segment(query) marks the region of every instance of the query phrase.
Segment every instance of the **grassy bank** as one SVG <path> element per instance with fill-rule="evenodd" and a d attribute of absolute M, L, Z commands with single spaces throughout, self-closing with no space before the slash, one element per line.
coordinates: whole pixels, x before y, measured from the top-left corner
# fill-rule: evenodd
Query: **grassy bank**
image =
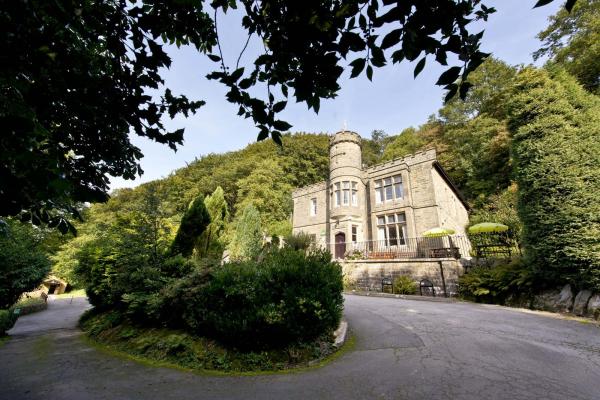
<path fill-rule="evenodd" d="M 332 337 L 321 338 L 313 342 L 292 345 L 285 348 L 245 352 L 226 347 L 213 340 L 193 335 L 183 331 L 161 328 L 152 328 L 135 326 L 120 317 L 117 313 L 110 312 L 101 314 L 85 314 L 80 325 L 87 335 L 88 342 L 118 356 L 125 356 L 150 365 L 172 367 L 199 372 L 218 373 L 239 373 L 250 374 L 292 371 L 323 365 L 340 355 L 351 345 L 351 341 L 339 350 L 334 347 Z"/>

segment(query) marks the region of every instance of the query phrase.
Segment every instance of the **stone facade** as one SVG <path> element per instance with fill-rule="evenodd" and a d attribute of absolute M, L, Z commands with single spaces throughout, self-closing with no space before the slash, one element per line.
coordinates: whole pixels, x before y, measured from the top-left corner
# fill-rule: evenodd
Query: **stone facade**
<path fill-rule="evenodd" d="M 423 232 L 436 227 L 453 228 L 457 235 L 464 235 L 468 219 L 468 210 L 459 192 L 449 179 L 436 159 L 436 151 L 431 149 L 368 168 L 362 168 L 361 137 L 354 132 L 340 131 L 330 138 L 330 172 L 328 180 L 311 186 L 297 189 L 293 192 L 293 233 L 304 232 L 310 234 L 321 246 L 330 246 L 331 253 L 341 259 L 345 255 L 335 243 L 350 243 L 379 241 L 389 244 L 402 244 L 408 239 L 422 236 Z"/>

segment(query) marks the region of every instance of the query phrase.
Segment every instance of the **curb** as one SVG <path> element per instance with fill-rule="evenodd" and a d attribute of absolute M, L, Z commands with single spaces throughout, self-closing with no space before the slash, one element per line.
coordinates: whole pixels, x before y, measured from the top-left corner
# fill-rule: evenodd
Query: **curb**
<path fill-rule="evenodd" d="M 356 291 L 354 290 L 350 292 L 346 291 L 343 294 L 350 295 L 374 297 L 392 298 L 399 299 L 407 300 L 426 301 L 432 302 L 455 303 L 460 303 L 465 302 L 461 300 L 456 298 L 434 297 L 427 296 L 407 295 L 394 294 L 378 292 L 374 292 Z"/>
<path fill-rule="evenodd" d="M 334 341 L 334 345 L 336 348 L 340 348 L 345 342 L 346 340 L 348 327 L 348 323 L 344 320 L 343 319 L 340 323 L 339 327 L 337 329 L 334 333 L 335 340 Z"/>

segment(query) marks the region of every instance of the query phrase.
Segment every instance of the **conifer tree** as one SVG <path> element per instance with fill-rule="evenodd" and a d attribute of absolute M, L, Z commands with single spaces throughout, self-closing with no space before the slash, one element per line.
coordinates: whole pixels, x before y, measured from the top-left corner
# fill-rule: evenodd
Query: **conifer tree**
<path fill-rule="evenodd" d="M 263 238 L 261 224 L 261 217 L 259 212 L 252 204 L 248 204 L 243 210 L 241 214 L 235 222 L 233 236 L 229 247 L 231 260 L 245 260 L 252 259 L 258 256 L 262 248 L 262 240 Z"/>
<path fill-rule="evenodd" d="M 180 254 L 185 257 L 191 256 L 198 240 L 201 235 L 206 229 L 210 222 L 210 216 L 204 204 L 203 196 L 198 196 L 192 203 L 184 215 L 175 238 L 172 244 L 170 254 L 175 255 Z"/>

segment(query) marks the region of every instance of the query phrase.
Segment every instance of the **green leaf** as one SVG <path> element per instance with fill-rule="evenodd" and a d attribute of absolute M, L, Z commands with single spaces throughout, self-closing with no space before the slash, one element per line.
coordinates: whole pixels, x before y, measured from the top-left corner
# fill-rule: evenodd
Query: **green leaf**
<path fill-rule="evenodd" d="M 372 81 L 373 69 L 371 65 L 368 65 L 366 69 L 366 73 L 367 77 L 370 81 Z"/>
<path fill-rule="evenodd" d="M 459 76 L 461 71 L 461 67 L 459 67 L 455 66 L 448 69 L 440 75 L 440 76 L 436 84 L 442 86 L 447 85 L 453 83 L 457 80 Z"/>
<path fill-rule="evenodd" d="M 544 6 L 550 3 L 555 0 L 539 0 L 535 5 L 533 8 L 535 8 L 539 7 Z"/>
<path fill-rule="evenodd" d="M 276 129 L 282 131 L 288 130 L 288 129 L 292 127 L 293 126 L 285 121 L 279 120 L 277 120 L 273 122 L 272 126 Z"/>
<path fill-rule="evenodd" d="M 449 84 L 451 85 L 447 85 L 446 88 L 448 91 L 448 92 L 445 97 L 444 102 L 447 103 L 455 96 L 458 90 L 458 85 L 456 84 Z"/>
<path fill-rule="evenodd" d="M 240 67 L 242 68 L 239 68 L 232 73 L 231 72 L 230 77 L 235 83 L 243 75 L 244 71 L 244 67 Z"/>
<path fill-rule="evenodd" d="M 390 32 L 384 37 L 382 41 L 381 46 L 382 49 L 386 49 L 391 47 L 399 43 L 401 39 L 401 37 L 402 29 L 395 29 Z"/>
<path fill-rule="evenodd" d="M 566 10 L 570 13 L 575 4 L 577 0 L 567 0 L 566 4 L 565 5 Z"/>
<path fill-rule="evenodd" d="M 358 76 L 364 69 L 366 63 L 366 59 L 362 58 L 359 58 L 350 63 L 350 66 L 352 66 L 352 72 L 350 78 L 354 78 Z"/>
<path fill-rule="evenodd" d="M 423 57 L 417 64 L 414 71 L 414 77 L 416 78 L 418 76 L 425 66 L 426 61 L 426 57 Z"/>
<path fill-rule="evenodd" d="M 266 130 L 261 130 L 257 137 L 257 141 L 261 141 L 269 137 L 269 131 L 265 129 Z"/>
<path fill-rule="evenodd" d="M 273 131 L 271 134 L 271 136 L 273 140 L 277 145 L 281 146 L 283 145 L 282 140 L 282 136 L 281 132 L 277 131 Z"/>
<path fill-rule="evenodd" d="M 273 106 L 273 111 L 276 113 L 280 112 L 284 110 L 287 104 L 287 101 L 282 101 L 275 103 Z"/>
<path fill-rule="evenodd" d="M 221 57 L 218 56 L 213 54 L 208 54 L 209 59 L 215 62 L 217 62 L 221 61 Z"/>

